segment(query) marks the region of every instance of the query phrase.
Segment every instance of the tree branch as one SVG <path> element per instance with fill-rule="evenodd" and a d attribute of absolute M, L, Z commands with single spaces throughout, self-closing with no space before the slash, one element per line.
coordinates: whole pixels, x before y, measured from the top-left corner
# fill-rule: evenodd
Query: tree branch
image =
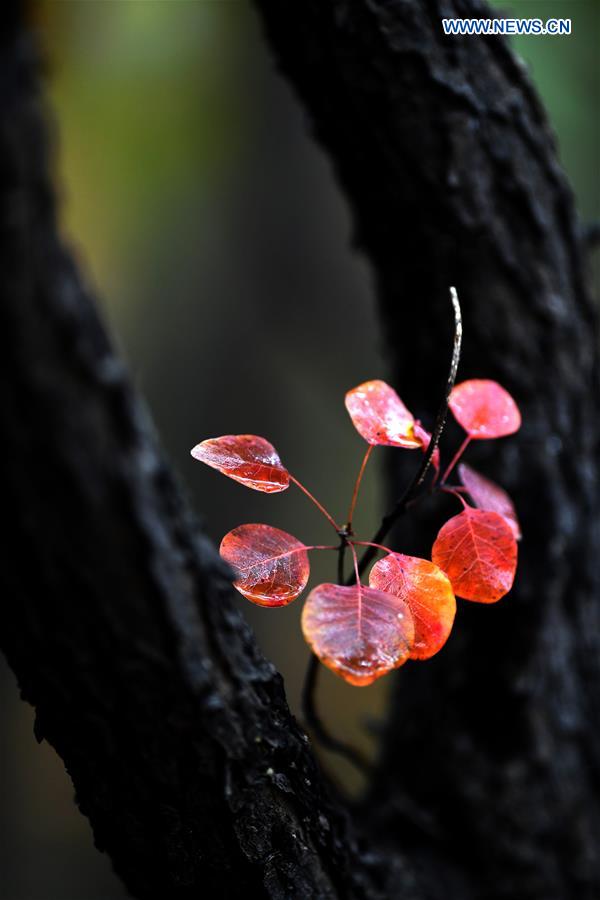
<path fill-rule="evenodd" d="M 386 537 L 400 518 L 406 511 L 410 503 L 415 497 L 419 488 L 423 483 L 432 462 L 433 456 L 439 444 L 446 420 L 450 395 L 455 383 L 460 357 L 462 338 L 462 320 L 459 300 L 456 290 L 452 287 L 450 293 L 454 317 L 454 334 L 451 360 L 445 387 L 444 396 L 438 410 L 430 442 L 424 454 L 421 464 L 394 507 L 383 519 L 380 526 L 372 539 L 371 544 L 361 558 L 359 568 L 361 575 L 374 558 L 378 549 L 373 545 L 380 544 Z"/>
<path fill-rule="evenodd" d="M 256 0 L 279 65 L 308 109 L 312 131 L 329 154 L 353 214 L 355 242 L 373 265 L 394 380 L 411 410 L 424 411 L 445 374 L 445 356 L 439 352 L 450 340 L 444 314 L 448 284 L 456 284 L 469 334 L 460 365 L 466 377 L 496 378 L 516 397 L 523 414 L 523 429 L 517 437 L 471 448 L 476 459 L 513 494 L 523 527 L 518 578 L 511 594 L 491 609 L 460 603 L 455 631 L 438 657 L 425 664 L 408 664 L 397 673 L 391 720 L 382 740 L 382 758 L 362 815 L 391 846 L 413 847 L 431 876 L 428 887 L 432 897 L 555 900 L 600 895 L 600 855 L 594 835 L 600 831 L 600 737 L 594 724 L 600 715 L 600 478 L 600 385 L 598 308 L 590 297 L 586 260 L 569 188 L 557 160 L 554 136 L 525 70 L 502 38 L 444 37 L 441 16 L 490 17 L 489 7 L 478 0 Z M 399 545 L 427 556 L 441 520 L 433 502 L 399 524 Z M 390 492 L 406 479 L 397 467 Z"/>
<path fill-rule="evenodd" d="M 97 846 L 111 855 L 115 869 L 133 895 L 141 898 L 192 897 L 385 897 L 380 860 L 358 842 L 345 815 L 328 799 L 304 736 L 287 709 L 280 676 L 262 657 L 233 603 L 230 576 L 215 550 L 201 535 L 164 461 L 149 419 L 111 345 L 83 281 L 58 237 L 50 178 L 46 112 L 39 94 L 36 55 L 28 34 L 15 22 L 6 32 L 0 55 L 3 90 L 0 108 L 0 264 L 2 269 L 0 415 L 0 487 L 6 531 L 1 572 L 0 643 L 18 678 L 23 697 L 36 707 L 36 737 L 48 740 L 62 757 L 72 778 L 80 810 L 90 818 Z"/>

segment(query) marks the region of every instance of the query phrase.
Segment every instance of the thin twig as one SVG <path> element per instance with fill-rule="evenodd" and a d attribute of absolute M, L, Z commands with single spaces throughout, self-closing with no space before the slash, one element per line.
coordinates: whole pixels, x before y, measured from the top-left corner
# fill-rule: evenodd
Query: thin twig
<path fill-rule="evenodd" d="M 347 541 L 345 536 L 342 536 L 338 550 L 338 567 L 337 576 L 338 584 L 344 584 L 344 565 L 345 553 L 347 545 Z"/>
<path fill-rule="evenodd" d="M 365 469 L 375 445 L 370 444 L 367 448 L 358 474 L 355 483 L 352 497 L 347 519 L 347 523 L 346 528 L 351 532 L 353 518 L 359 491 Z"/>
<path fill-rule="evenodd" d="M 381 543 L 403 513 L 423 482 L 432 461 L 433 455 L 438 445 L 446 420 L 450 395 L 455 383 L 459 363 L 462 339 L 462 316 L 458 297 L 455 287 L 450 287 L 450 294 L 454 315 L 454 339 L 450 367 L 447 379 L 444 397 L 437 414 L 431 439 L 419 468 L 415 475 L 394 507 L 383 519 L 381 524 L 373 539 L 372 543 Z M 375 557 L 376 549 L 370 546 L 362 556 L 359 565 L 359 570 L 361 574 Z"/>
<path fill-rule="evenodd" d="M 450 288 L 455 324 L 452 358 L 443 401 L 438 411 L 431 440 L 419 469 L 392 511 L 385 517 L 372 542 L 353 542 L 357 544 L 368 543 L 367 549 L 358 564 L 354 546 L 350 546 L 354 560 L 354 572 L 345 584 L 351 585 L 360 581 L 360 575 L 376 554 L 377 547 L 409 505 L 425 478 L 443 430 L 447 414 L 449 398 L 456 379 L 462 339 L 462 318 L 457 294 L 455 288 Z M 371 768 L 367 760 L 354 748 L 330 735 L 324 726 L 317 711 L 315 701 L 320 665 L 317 657 L 311 653 L 302 693 L 302 706 L 305 723 L 323 747 L 344 757 L 363 773 L 367 774 Z M 350 535 L 348 530 L 336 528 L 340 538 L 338 550 L 338 582 L 343 584 L 344 570 L 344 556 Z M 359 474 L 358 485 L 369 455 L 367 451 Z M 297 485 L 315 502 L 314 498 L 296 481 Z M 334 520 L 317 504 L 333 525 Z"/>
<path fill-rule="evenodd" d="M 362 773 L 367 774 L 370 769 L 369 763 L 357 749 L 333 737 L 324 726 L 316 709 L 315 700 L 319 674 L 321 666 L 317 657 L 311 653 L 302 692 L 302 706 L 304 719 L 313 736 L 323 748 L 344 757 Z"/>

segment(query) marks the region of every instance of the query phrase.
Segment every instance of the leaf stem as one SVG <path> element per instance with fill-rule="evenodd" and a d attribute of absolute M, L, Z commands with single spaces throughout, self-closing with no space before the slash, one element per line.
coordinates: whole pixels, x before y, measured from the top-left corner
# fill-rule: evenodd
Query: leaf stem
<path fill-rule="evenodd" d="M 380 543 L 386 536 L 406 510 L 424 480 L 431 463 L 433 455 L 441 437 L 446 420 L 450 395 L 455 383 L 460 357 L 462 338 L 462 318 L 460 305 L 456 289 L 451 286 L 450 293 L 454 316 L 454 338 L 450 366 L 447 378 L 443 400 L 438 410 L 431 439 L 419 468 L 392 510 L 384 518 L 371 543 Z M 374 558 L 377 550 L 373 547 L 368 547 L 360 561 L 358 572 L 362 573 Z"/>
<path fill-rule="evenodd" d="M 310 492 L 306 487 L 293 476 L 290 474 L 290 480 L 311 500 L 333 527 L 338 534 L 341 530 L 340 528 L 333 518 L 325 508 Z"/>
<path fill-rule="evenodd" d="M 440 491 L 453 495 L 456 499 L 460 500 L 464 509 L 469 508 L 469 506 L 458 489 L 442 484 L 438 487 Z"/>
<path fill-rule="evenodd" d="M 355 580 L 355 584 L 359 587 L 359 595 L 360 597 L 360 586 L 361 588 L 359 569 L 357 556 L 355 548 L 351 541 L 349 545 L 352 554 Z"/>
<path fill-rule="evenodd" d="M 338 550 L 338 547 L 333 545 L 329 546 L 323 545 L 302 545 L 289 550 L 288 550 L 274 556 L 265 558 L 261 560 L 261 564 L 264 564 L 280 560 L 303 551 L 322 550 Z M 246 571 L 256 564 L 254 560 L 245 565 L 240 565 L 236 566 L 237 570 L 241 573 Z"/>
<path fill-rule="evenodd" d="M 444 485 L 448 477 L 464 453 L 471 440 L 471 436 L 467 434 L 445 471 L 441 480 L 441 485 Z"/>
<path fill-rule="evenodd" d="M 357 770 L 366 775 L 370 770 L 370 765 L 367 759 L 355 748 L 331 735 L 323 723 L 316 707 L 316 695 L 318 687 L 318 680 L 321 667 L 317 656 L 311 652 L 305 677 L 301 698 L 303 717 L 305 724 L 310 730 L 314 739 L 324 748 L 343 757 L 354 766 Z M 346 548 L 349 544 L 347 535 L 343 531 L 340 535 L 340 543 L 338 547 L 338 583 L 343 584 L 343 564 Z M 355 567 L 356 577 L 359 571 Z"/>
<path fill-rule="evenodd" d="M 351 543 L 356 546 L 374 547 L 387 553 L 391 555 L 394 551 L 387 547 L 378 543 L 367 541 L 352 540 Z"/>
<path fill-rule="evenodd" d="M 361 466 L 355 482 L 350 506 L 347 519 L 347 530 L 351 532 L 353 518 L 359 491 L 364 472 L 375 445 L 369 444 L 363 458 Z"/>

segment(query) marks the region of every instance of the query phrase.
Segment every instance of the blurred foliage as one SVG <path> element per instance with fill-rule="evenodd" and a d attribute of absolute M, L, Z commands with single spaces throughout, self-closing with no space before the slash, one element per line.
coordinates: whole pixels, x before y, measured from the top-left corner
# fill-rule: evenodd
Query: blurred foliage
<path fill-rule="evenodd" d="M 89 2 L 43 3 L 39 9 L 49 70 L 49 95 L 59 121 L 59 151 L 58 182 L 64 186 L 65 231 L 85 247 L 85 255 L 106 297 L 118 304 L 125 287 L 129 303 L 140 297 L 143 291 L 128 289 L 134 272 L 136 286 L 147 265 L 149 244 L 162 241 L 171 216 L 180 216 L 182 204 L 202 203 L 203 195 L 225 176 L 239 147 L 238 135 L 245 123 L 241 99 L 232 82 L 233 60 L 237 38 L 235 17 L 228 2 L 171 3 L 167 0 L 107 3 L 95 0 Z"/>
<path fill-rule="evenodd" d="M 500 11 L 514 17 L 531 18 L 570 18 L 572 23 L 572 35 L 515 36 L 511 44 L 529 67 L 533 81 L 541 96 L 559 142 L 559 155 L 572 184 L 583 221 L 600 218 L 600 4 L 597 0 L 493 0 L 493 5 Z"/>
<path fill-rule="evenodd" d="M 252 494 L 190 460 L 189 449 L 202 438 L 228 432 L 258 432 L 274 442 L 289 467 L 337 515 L 343 516 L 363 449 L 342 408 L 343 391 L 367 378 L 385 377 L 370 278 L 361 259 L 349 251 L 352 224 L 327 162 L 308 137 L 302 112 L 273 70 L 250 5 L 242 0 L 138 0 L 62 2 L 44 0 L 34 9 L 47 60 L 49 97 L 56 116 L 56 174 L 61 193 L 63 232 L 75 247 L 150 406 L 163 439 L 215 541 L 241 521 L 262 521 L 280 526 L 308 542 L 329 542 L 327 527 L 297 491 L 271 497 Z M 1 863 L 7 900 L 106 900 L 124 895 L 104 860 L 92 850 L 88 825 L 74 810 L 71 787 L 51 751 L 38 749 L 30 737 L 30 716 L 4 678 L 5 708 L 14 709 L 2 771 L 8 786 L 0 826 L 4 839 Z M 515 39 L 547 106 L 560 141 L 561 155 L 585 219 L 599 215 L 600 4 L 595 0 L 505 0 L 496 6 L 519 16 L 572 17 L 572 36 Z M 289 699 L 296 709 L 307 652 L 299 631 L 301 601 L 281 610 L 260 610 L 239 599 L 266 653 L 284 673 Z M 332 729 L 372 752 L 373 739 L 364 721 L 382 714 L 387 680 L 359 691 L 324 672 L 320 704 Z M 364 482 L 357 525 L 367 536 L 374 528 L 379 507 L 376 458 Z M 315 557 L 314 579 L 332 580 L 334 561 L 325 553 Z M 336 760 L 335 772 L 355 787 L 354 774 Z M 27 855 L 41 863 L 27 867 Z"/>

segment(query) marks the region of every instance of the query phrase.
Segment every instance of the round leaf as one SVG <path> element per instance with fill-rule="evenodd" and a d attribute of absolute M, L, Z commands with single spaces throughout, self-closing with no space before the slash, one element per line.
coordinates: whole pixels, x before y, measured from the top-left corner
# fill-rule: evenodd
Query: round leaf
<path fill-rule="evenodd" d="M 237 576 L 234 585 L 243 596 L 260 606 L 273 607 L 285 606 L 295 599 L 304 589 L 308 581 L 310 569 L 308 554 L 304 544 L 291 535 L 279 529 L 264 524 L 244 524 L 227 533 L 221 543 L 220 552 L 223 559 L 231 565 Z"/>
<path fill-rule="evenodd" d="M 437 653 L 445 643 L 452 629 L 456 611 L 456 602 L 450 581 L 441 569 L 430 561 L 400 554 L 392 553 L 378 561 L 372 568 L 369 579 L 370 586 L 384 592 L 394 594 L 407 604 L 413 617 L 415 631 L 414 642 L 410 655 L 413 659 L 427 659 Z"/>
<path fill-rule="evenodd" d="M 263 438 L 255 435 L 228 435 L 204 441 L 192 449 L 191 455 L 225 475 L 252 489 L 268 493 L 284 491 L 289 485 L 289 474 L 283 465 L 275 448 Z"/>
<path fill-rule="evenodd" d="M 492 481 L 465 464 L 460 464 L 459 469 L 459 475 L 462 483 L 469 493 L 475 505 L 481 509 L 497 512 L 505 518 L 512 530 L 517 541 L 521 538 L 521 532 L 514 504 L 509 496 L 502 488 Z"/>
<path fill-rule="evenodd" d="M 302 626 L 305 639 L 323 663 L 351 684 L 365 687 L 392 669 L 401 665 L 408 659 L 414 638 L 414 626 L 409 608 L 399 597 L 362 585 L 340 586 L 333 584 L 321 584 L 309 594 L 302 615 Z"/>
<path fill-rule="evenodd" d="M 514 433 L 521 427 L 521 417 L 518 407 L 509 393 L 496 382 L 489 380 L 478 380 L 474 379 L 462 383 L 454 387 L 450 395 L 449 406 L 457 421 L 472 439 L 482 439 L 497 438 Z"/>
<path fill-rule="evenodd" d="M 345 404 L 355 427 L 360 434 L 369 444 L 395 446 L 412 449 L 421 447 L 421 442 L 414 434 L 414 418 L 391 387 L 382 380 L 373 380 L 364 383 L 349 391 L 345 398 Z"/>
<path fill-rule="evenodd" d="M 469 508 L 445 523 L 438 535 L 432 549 L 432 560 L 448 575 L 456 595 L 468 600 L 484 603 L 496 602 L 511 589 L 517 565 L 517 544 L 511 527 L 499 513 Z"/>

